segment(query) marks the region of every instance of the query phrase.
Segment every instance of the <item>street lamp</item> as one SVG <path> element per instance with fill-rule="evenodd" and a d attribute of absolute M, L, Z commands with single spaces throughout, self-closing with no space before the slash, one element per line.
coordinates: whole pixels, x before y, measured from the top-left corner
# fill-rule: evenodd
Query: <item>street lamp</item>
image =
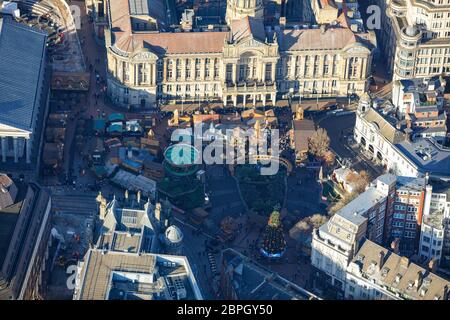
<path fill-rule="evenodd" d="M 182 116 L 184 113 L 184 97 L 183 95 L 181 100 L 182 104 Z"/>
<path fill-rule="evenodd" d="M 302 96 L 301 89 L 301 83 L 300 82 L 298 83 L 299 89 L 298 88 L 299 96 L 299 105 L 301 105 L 301 100 Z"/>
<path fill-rule="evenodd" d="M 292 104 L 291 106 L 292 102 L 292 98 L 294 93 L 294 88 L 291 87 L 289 90 L 289 96 L 288 94 L 289 101 L 289 105 L 291 108 L 292 110 Z"/>

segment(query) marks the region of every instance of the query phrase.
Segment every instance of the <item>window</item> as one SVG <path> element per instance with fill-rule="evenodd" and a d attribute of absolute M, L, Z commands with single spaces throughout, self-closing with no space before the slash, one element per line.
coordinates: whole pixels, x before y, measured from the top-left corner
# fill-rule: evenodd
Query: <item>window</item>
<path fill-rule="evenodd" d="M 323 74 L 328 75 L 329 71 L 329 66 L 330 60 L 329 62 L 330 58 L 329 55 L 326 55 L 324 59 L 324 63 Z"/>
<path fill-rule="evenodd" d="M 352 57 L 351 59 L 350 57 L 349 68 L 349 74 L 348 72 L 349 77 L 357 77 L 358 72 L 359 58 L 357 57 Z"/>
<path fill-rule="evenodd" d="M 219 61 L 216 57 L 216 59 L 214 59 L 214 78 L 218 78 L 219 76 Z"/>
<path fill-rule="evenodd" d="M 233 69 L 233 65 L 231 64 L 227 64 L 226 67 L 226 81 L 231 82 L 233 81 L 232 76 Z"/>
<path fill-rule="evenodd" d="M 265 77 L 265 81 L 273 81 L 272 76 L 272 63 L 268 63 L 266 64 Z"/>

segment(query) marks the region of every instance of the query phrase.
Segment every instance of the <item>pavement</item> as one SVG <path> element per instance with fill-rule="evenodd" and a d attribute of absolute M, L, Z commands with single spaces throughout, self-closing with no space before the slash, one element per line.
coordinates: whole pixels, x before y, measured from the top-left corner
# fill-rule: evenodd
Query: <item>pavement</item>
<path fill-rule="evenodd" d="M 315 174 L 307 172 L 307 169 L 301 168 L 296 168 L 288 178 L 288 185 L 286 207 L 290 215 L 298 220 L 317 213 L 326 214 L 325 206 L 323 205 L 321 200 L 322 190 L 321 184 L 317 180 Z"/>
<path fill-rule="evenodd" d="M 237 218 L 246 212 L 245 206 L 242 202 L 238 192 L 236 182 L 230 174 L 228 169 L 222 165 L 210 165 L 205 166 L 207 177 L 207 193 L 209 194 L 212 207 L 209 218 L 218 226 L 225 216 L 232 216 L 233 218 Z"/>
<path fill-rule="evenodd" d="M 349 142 L 349 138 L 353 136 L 353 131 L 356 119 L 356 113 L 344 115 L 331 115 L 315 120 L 317 125 L 318 125 L 326 130 L 330 139 L 330 148 L 340 159 L 351 159 L 352 164 L 352 168 L 358 171 L 364 170 L 368 172 L 372 178 L 376 178 L 384 172 L 384 168 L 374 164 L 371 160 L 366 157 L 355 147 Z"/>

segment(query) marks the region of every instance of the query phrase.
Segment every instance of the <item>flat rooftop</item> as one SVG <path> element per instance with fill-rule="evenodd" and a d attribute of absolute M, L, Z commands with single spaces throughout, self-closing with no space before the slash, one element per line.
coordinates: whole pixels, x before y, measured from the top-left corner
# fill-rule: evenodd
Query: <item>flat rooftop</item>
<path fill-rule="evenodd" d="M 192 275 L 186 257 L 171 256 L 154 254 L 140 254 L 121 252 L 114 252 L 98 249 L 90 249 L 86 255 L 82 266 L 80 283 L 73 298 L 81 300 L 176 300 L 185 299 L 190 300 L 203 299 L 197 287 L 193 287 Z"/>
<path fill-rule="evenodd" d="M 349 203 L 346 205 L 336 213 L 352 221 L 359 218 L 355 218 L 358 216 L 362 216 L 377 203 L 381 202 L 385 197 L 385 195 L 373 186 L 372 186 L 362 193 Z M 361 223 L 358 219 L 356 222 Z M 355 216 L 356 212 L 357 216 Z"/>
<path fill-rule="evenodd" d="M 287 280 L 258 264 L 249 258 L 232 249 L 227 249 L 222 252 L 222 259 L 226 262 L 227 268 L 233 268 L 233 283 L 239 300 L 270 300 L 274 299 L 281 300 L 305 300 L 318 299 L 316 296 L 293 283 Z"/>
<path fill-rule="evenodd" d="M 421 172 L 428 172 L 432 175 L 441 176 L 450 176 L 450 148 L 442 148 L 429 138 L 418 138 L 411 142 L 406 140 L 394 145 L 417 166 Z"/>
<path fill-rule="evenodd" d="M 17 196 L 14 204 L 0 210 L 0 268 L 3 263 L 9 247 L 11 239 L 15 229 L 15 226 L 19 217 L 23 202 L 26 196 L 27 192 L 27 186 L 18 181 L 14 181 L 15 184 L 18 190 Z"/>
<path fill-rule="evenodd" d="M 33 131 L 34 127 L 34 123 L 38 115 L 38 103 L 41 93 L 41 85 L 44 76 L 46 43 L 47 35 L 40 30 L 32 28 L 14 21 L 8 17 L 0 18 L 0 124 L 5 124 L 22 130 Z"/>

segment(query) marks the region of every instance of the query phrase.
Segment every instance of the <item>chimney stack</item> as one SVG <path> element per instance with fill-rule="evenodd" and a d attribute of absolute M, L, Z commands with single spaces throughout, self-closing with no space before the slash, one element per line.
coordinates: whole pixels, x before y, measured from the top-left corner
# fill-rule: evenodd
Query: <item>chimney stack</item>
<path fill-rule="evenodd" d="M 409 258 L 404 256 L 402 256 L 400 261 L 400 265 L 404 268 L 405 268 L 405 269 L 409 267 Z"/>
<path fill-rule="evenodd" d="M 379 258 L 378 261 L 378 265 L 380 269 L 380 271 L 384 263 L 385 254 L 384 251 L 380 251 L 378 257 Z"/>
<path fill-rule="evenodd" d="M 399 238 L 395 238 L 392 242 L 391 245 L 391 249 L 395 254 L 399 254 L 399 243 L 400 239 Z"/>
<path fill-rule="evenodd" d="M 155 210 L 155 219 L 159 222 L 160 222 L 161 216 L 161 205 L 158 201 L 158 203 L 156 203 Z"/>
<path fill-rule="evenodd" d="M 419 289 L 422 284 L 423 279 L 423 275 L 421 271 L 418 271 L 417 273 L 417 277 L 416 277 L 414 285 L 417 290 Z"/>
<path fill-rule="evenodd" d="M 435 259 L 434 258 L 430 260 L 428 266 L 429 267 L 429 271 L 433 273 L 436 271 L 437 267 L 437 263 Z"/>
<path fill-rule="evenodd" d="M 406 136 L 406 140 L 409 142 L 412 142 L 412 134 L 413 130 L 410 128 L 406 128 L 404 131 Z"/>

